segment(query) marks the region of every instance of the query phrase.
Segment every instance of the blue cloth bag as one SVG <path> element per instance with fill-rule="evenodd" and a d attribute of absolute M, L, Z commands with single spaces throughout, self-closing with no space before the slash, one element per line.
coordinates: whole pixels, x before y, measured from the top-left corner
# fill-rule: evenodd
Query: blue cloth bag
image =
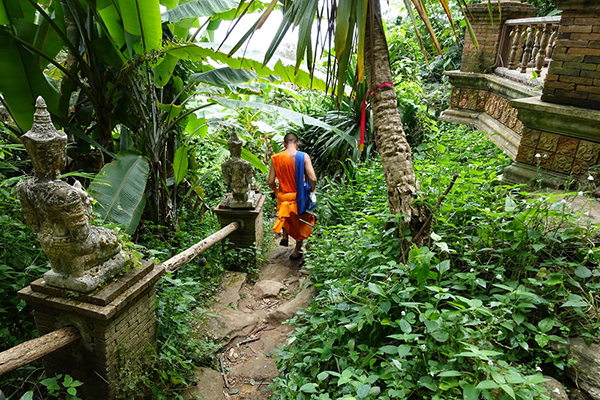
<path fill-rule="evenodd" d="M 316 204 L 311 202 L 309 197 L 310 193 L 310 187 L 308 181 L 308 176 L 305 180 L 305 170 L 304 166 L 305 154 L 304 152 L 299 151 L 296 153 L 295 160 L 296 184 L 297 193 L 298 215 L 302 215 L 308 211 L 311 211 L 315 208 Z"/>

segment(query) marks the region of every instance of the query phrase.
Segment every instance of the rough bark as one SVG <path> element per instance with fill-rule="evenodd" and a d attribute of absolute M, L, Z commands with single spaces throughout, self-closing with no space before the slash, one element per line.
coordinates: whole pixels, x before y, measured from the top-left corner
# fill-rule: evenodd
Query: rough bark
<path fill-rule="evenodd" d="M 162 265 L 166 269 L 172 272 L 176 271 L 186 264 L 190 262 L 205 251 L 225 238 L 234 231 L 240 228 L 240 222 L 234 221 L 217 232 L 189 248 L 166 261 Z"/>
<path fill-rule="evenodd" d="M 81 338 L 81 335 L 78 329 L 72 326 L 67 326 L 35 339 L 23 343 L 10 349 L 0 353 L 0 375 L 33 362 Z"/>
<path fill-rule="evenodd" d="M 370 97 L 373 116 L 374 135 L 388 189 L 388 204 L 392 214 L 405 214 L 404 222 L 410 227 L 413 236 L 419 231 L 428 216 L 425 207 L 414 203 L 418 187 L 413 167 L 411 150 L 403 130 L 401 119 L 398 110 L 395 89 L 392 85 L 376 89 L 383 83 L 393 81 L 390 64 L 388 47 L 381 20 L 379 0 L 369 4 L 365 42 L 365 73 L 369 90 L 374 92 Z M 422 237 L 429 237 L 428 233 Z"/>

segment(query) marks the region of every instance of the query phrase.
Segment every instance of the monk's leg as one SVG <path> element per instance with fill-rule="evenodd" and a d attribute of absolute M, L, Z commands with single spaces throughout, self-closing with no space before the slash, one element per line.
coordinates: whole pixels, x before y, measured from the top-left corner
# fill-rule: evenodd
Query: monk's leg
<path fill-rule="evenodd" d="M 296 259 L 300 257 L 301 255 L 301 249 L 303 241 L 296 241 L 296 243 L 294 251 L 291 256 L 294 259 Z"/>
<path fill-rule="evenodd" d="M 283 228 L 282 231 L 282 238 L 280 242 L 280 245 L 283 246 L 288 246 L 289 240 L 289 236 L 287 231 Z"/>

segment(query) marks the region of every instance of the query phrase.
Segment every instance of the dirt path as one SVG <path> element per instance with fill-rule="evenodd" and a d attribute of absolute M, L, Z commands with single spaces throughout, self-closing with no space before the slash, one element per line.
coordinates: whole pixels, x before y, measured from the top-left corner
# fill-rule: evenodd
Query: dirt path
<path fill-rule="evenodd" d="M 235 272 L 228 272 L 224 275 L 218 299 L 210 309 L 212 316 L 199 319 L 197 329 L 199 336 L 222 342 L 223 346 L 217 356 L 219 371 L 202 367 L 196 374 L 197 385 L 190 388 L 187 398 L 193 399 L 212 400 L 233 399 L 237 400 L 254 399 L 267 399 L 271 393 L 267 388 L 278 374 L 275 355 L 276 349 L 286 344 L 292 328 L 282 323 L 307 306 L 312 298 L 312 289 L 306 275 L 301 269 L 301 262 L 288 260 L 294 245 L 291 239 L 290 247 L 277 246 L 269 255 L 267 264 L 262 268 L 259 280 L 253 283 L 248 281 L 245 273 Z"/>

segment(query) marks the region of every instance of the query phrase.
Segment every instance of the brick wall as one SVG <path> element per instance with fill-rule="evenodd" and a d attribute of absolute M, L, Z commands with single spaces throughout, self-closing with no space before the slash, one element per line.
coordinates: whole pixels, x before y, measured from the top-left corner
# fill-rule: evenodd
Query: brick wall
<path fill-rule="evenodd" d="M 555 48 L 543 89 L 542 100 L 555 103 L 594 109 L 600 109 L 600 2 L 596 1 L 574 0 L 557 1 L 557 7 L 563 10 Z"/>
<path fill-rule="evenodd" d="M 460 70 L 464 72 L 491 72 L 495 65 L 504 23 L 507 19 L 524 18 L 535 16 L 537 10 L 529 4 L 516 1 L 502 1 L 501 6 L 501 13 L 499 13 L 498 6 L 496 1 L 492 2 L 493 6 L 493 19 L 490 18 L 487 0 L 481 3 L 469 5 L 469 9 L 473 16 L 472 27 L 479 46 L 478 50 L 467 31 L 465 34 L 465 39 Z"/>

